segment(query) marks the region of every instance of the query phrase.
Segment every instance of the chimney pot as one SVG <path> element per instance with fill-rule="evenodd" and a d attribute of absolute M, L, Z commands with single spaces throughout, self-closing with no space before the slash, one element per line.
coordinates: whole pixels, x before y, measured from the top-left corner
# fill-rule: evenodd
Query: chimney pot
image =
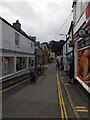
<path fill-rule="evenodd" d="M 21 23 L 20 25 L 19 20 L 16 20 L 16 23 L 13 23 L 14 28 L 16 28 L 18 30 L 22 29 L 21 28 Z"/>

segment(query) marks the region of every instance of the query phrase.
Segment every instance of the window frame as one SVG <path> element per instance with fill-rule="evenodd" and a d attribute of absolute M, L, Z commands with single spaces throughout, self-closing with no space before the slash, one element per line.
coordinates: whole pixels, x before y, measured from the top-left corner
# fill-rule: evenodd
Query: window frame
<path fill-rule="evenodd" d="M 19 47 L 20 45 L 20 34 L 16 32 L 15 33 L 15 45 Z"/>

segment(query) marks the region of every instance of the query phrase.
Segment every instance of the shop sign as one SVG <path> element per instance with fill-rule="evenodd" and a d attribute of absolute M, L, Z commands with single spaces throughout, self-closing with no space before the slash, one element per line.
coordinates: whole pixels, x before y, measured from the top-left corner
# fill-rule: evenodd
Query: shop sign
<path fill-rule="evenodd" d="M 74 40 L 70 40 L 69 43 L 69 47 L 73 47 L 74 45 Z"/>
<path fill-rule="evenodd" d="M 86 30 L 85 29 L 81 29 L 81 31 L 80 29 L 78 33 L 79 37 L 85 37 L 86 35 Z"/>

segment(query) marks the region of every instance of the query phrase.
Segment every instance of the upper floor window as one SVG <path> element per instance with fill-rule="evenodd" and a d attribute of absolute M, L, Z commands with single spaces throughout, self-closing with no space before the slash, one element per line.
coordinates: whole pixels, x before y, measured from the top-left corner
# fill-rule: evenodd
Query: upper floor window
<path fill-rule="evenodd" d="M 19 34 L 15 32 L 15 45 L 19 46 L 20 36 Z"/>

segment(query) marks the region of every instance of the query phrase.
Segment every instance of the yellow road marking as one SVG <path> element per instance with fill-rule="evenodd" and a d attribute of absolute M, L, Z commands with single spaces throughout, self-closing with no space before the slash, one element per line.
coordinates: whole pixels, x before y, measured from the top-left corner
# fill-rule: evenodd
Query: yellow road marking
<path fill-rule="evenodd" d="M 62 116 L 62 120 L 64 118 L 64 114 L 65 114 L 65 118 L 67 120 L 67 112 L 66 112 L 65 104 L 63 99 L 63 96 L 62 96 L 62 91 L 61 92 L 60 81 L 59 81 L 59 73 L 57 72 L 58 94 L 59 94 L 60 109 L 61 108 L 61 116 Z M 64 114 L 63 114 L 64 111 Z M 62 98 L 60 99 L 60 98 Z M 61 97 L 60 97 L 61 96 Z"/>
<path fill-rule="evenodd" d="M 85 109 L 87 107 L 83 106 L 76 106 L 76 109 L 80 108 L 81 109 Z"/>
<path fill-rule="evenodd" d="M 7 91 L 23 83 L 27 81 L 29 78 L 28 78 L 24 80 L 23 81 L 16 84 L 12 86 L 7 88 L 0 92 L 1 95 L 2 93 Z"/>
<path fill-rule="evenodd" d="M 65 114 L 65 118 L 67 119 L 67 115 L 65 106 L 62 94 L 61 87 L 60 88 L 62 99 L 63 106 Z"/>
<path fill-rule="evenodd" d="M 82 109 L 78 109 L 77 112 L 88 112 L 88 110 L 87 109 L 83 109 L 82 111 Z"/>
<path fill-rule="evenodd" d="M 59 96 L 60 105 L 61 111 L 61 115 L 63 119 L 64 117 L 62 105 L 62 101 L 61 101 L 59 89 L 58 90 Z"/>
<path fill-rule="evenodd" d="M 60 95 L 60 89 L 59 91 L 60 87 L 60 86 L 58 78 L 58 74 L 57 72 L 57 77 L 58 89 L 59 99 L 61 111 L 61 117 L 64 118 L 63 112 L 62 103 Z"/>

